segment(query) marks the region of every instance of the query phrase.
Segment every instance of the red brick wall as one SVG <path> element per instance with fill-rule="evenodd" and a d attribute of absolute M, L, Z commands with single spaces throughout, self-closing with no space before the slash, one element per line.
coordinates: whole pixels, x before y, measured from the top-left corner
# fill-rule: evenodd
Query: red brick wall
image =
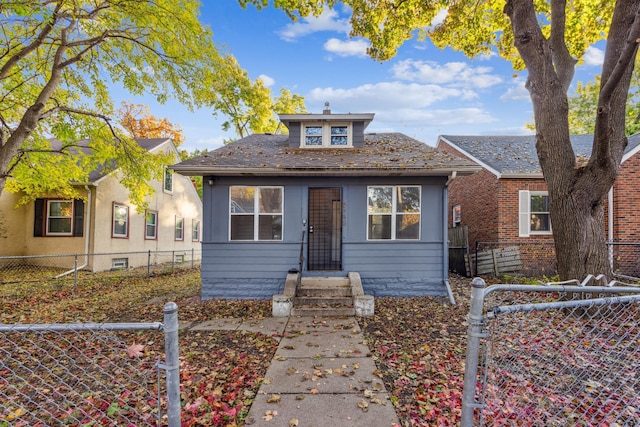
<path fill-rule="evenodd" d="M 545 241 L 553 238 L 551 235 L 533 235 L 529 237 L 519 237 L 519 190 L 540 191 L 547 191 L 547 186 L 543 179 L 538 179 L 501 179 L 499 182 L 499 220 L 498 239 L 501 241 L 518 242 Z"/>
<path fill-rule="evenodd" d="M 468 225 L 468 238 L 471 251 L 475 251 L 475 241 L 496 241 L 498 237 L 498 195 L 497 191 L 498 179 L 486 169 L 472 175 L 456 177 L 449 185 L 449 227 L 452 223 L 451 213 L 453 206 L 460 204 L 461 208 L 461 225 Z M 439 143 L 438 148 L 455 156 L 471 160 L 449 145 L 444 143 Z"/>
<path fill-rule="evenodd" d="M 640 242 L 640 190 L 639 186 L 640 178 L 640 154 L 636 154 L 621 165 L 614 187 L 614 240 L 628 242 Z"/>

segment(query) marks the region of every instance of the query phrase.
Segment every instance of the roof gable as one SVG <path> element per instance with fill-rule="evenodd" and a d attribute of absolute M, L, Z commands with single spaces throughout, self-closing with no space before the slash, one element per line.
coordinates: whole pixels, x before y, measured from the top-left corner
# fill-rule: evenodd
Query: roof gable
<path fill-rule="evenodd" d="M 535 146 L 536 140 L 535 135 L 495 136 L 456 135 L 440 135 L 439 140 L 445 142 L 475 161 L 494 174 L 499 177 L 510 176 L 524 176 L 541 177 L 542 173 Z M 593 141 L 593 135 L 571 135 L 571 142 L 576 157 L 590 158 Z M 629 142 L 623 157 L 623 162 L 640 150 L 640 133 L 628 138 Z"/>

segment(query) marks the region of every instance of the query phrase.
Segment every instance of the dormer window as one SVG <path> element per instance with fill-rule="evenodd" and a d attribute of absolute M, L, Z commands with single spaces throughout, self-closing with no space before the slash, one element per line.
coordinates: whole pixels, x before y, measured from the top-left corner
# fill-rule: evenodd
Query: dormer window
<path fill-rule="evenodd" d="M 311 123 L 303 125 L 303 129 L 301 145 L 303 147 L 348 147 L 352 146 L 352 128 L 351 123 Z"/>

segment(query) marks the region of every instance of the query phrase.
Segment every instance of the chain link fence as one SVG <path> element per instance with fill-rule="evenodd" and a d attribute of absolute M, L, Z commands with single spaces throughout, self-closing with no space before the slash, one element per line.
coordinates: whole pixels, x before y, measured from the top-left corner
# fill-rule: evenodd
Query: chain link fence
<path fill-rule="evenodd" d="M 591 276 L 581 283 L 575 281 L 542 285 L 495 285 L 487 288 L 480 277 L 473 280 L 469 321 L 461 427 L 509 425 L 548 426 L 640 426 L 640 288 Z M 603 286 L 585 285 L 595 281 Z"/>
<path fill-rule="evenodd" d="M 177 305 L 169 302 L 164 309 L 164 323 L 123 323 L 101 324 L 86 323 L 68 324 L 24 324 L 0 325 L 0 427 L 69 425 L 82 426 L 122 425 L 127 426 L 153 426 L 166 425 L 178 427 L 180 423 Z M 161 350 L 155 352 L 145 349 L 159 346 L 163 339 L 157 331 L 164 331 L 164 358 Z M 161 370 L 166 370 L 166 382 L 161 382 Z M 148 337 L 140 331 L 155 331 Z"/>
<path fill-rule="evenodd" d="M 59 285 L 76 285 L 81 278 L 90 276 L 94 273 L 108 274 L 115 277 L 148 276 L 171 273 L 178 270 L 195 268 L 200 266 L 201 258 L 201 250 L 188 250 L 127 252 L 95 254 L 73 254 L 30 256 L 8 256 L 0 257 L 0 286 L 15 283 L 38 282 Z"/>

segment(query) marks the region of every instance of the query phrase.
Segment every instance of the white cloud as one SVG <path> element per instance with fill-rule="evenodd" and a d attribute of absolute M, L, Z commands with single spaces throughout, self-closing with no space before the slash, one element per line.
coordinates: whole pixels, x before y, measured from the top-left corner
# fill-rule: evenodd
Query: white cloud
<path fill-rule="evenodd" d="M 258 79 L 262 80 L 263 84 L 267 87 L 272 87 L 275 83 L 275 79 L 267 75 L 263 74 L 262 73 L 259 77 L 258 75 Z"/>
<path fill-rule="evenodd" d="M 493 86 L 502 82 L 502 79 L 497 75 L 492 73 L 492 68 L 484 66 L 482 67 L 473 67 L 463 62 L 452 62 L 441 64 L 431 61 L 420 61 L 408 59 L 398 62 L 392 67 L 392 71 L 395 77 L 400 79 L 405 80 L 423 83 L 444 84 L 455 87 L 463 87 L 484 89 Z"/>
<path fill-rule="evenodd" d="M 586 65 L 599 66 L 603 65 L 604 59 L 604 51 L 598 48 L 592 47 L 588 47 L 583 55 L 583 59 Z"/>
<path fill-rule="evenodd" d="M 445 20 L 448 15 L 448 11 L 446 8 L 442 8 L 436 15 L 431 22 L 431 26 L 434 27 L 440 24 Z"/>
<path fill-rule="evenodd" d="M 349 33 L 351 28 L 348 18 L 340 18 L 338 12 L 327 8 L 317 17 L 311 16 L 303 18 L 298 22 L 287 24 L 284 29 L 277 32 L 283 40 L 291 42 L 299 38 L 316 32 L 325 31 L 332 31 L 342 33 Z"/>
<path fill-rule="evenodd" d="M 491 114 L 481 108 L 473 106 L 461 108 L 455 108 L 461 101 L 475 96 L 474 92 L 458 88 L 449 88 L 431 84 L 406 83 L 402 82 L 384 82 L 373 84 L 368 84 L 346 89 L 330 88 L 316 88 L 304 97 L 311 112 L 315 109 L 313 105 L 322 106 L 326 100 L 331 102 L 332 110 L 336 113 L 353 113 L 370 112 L 375 113 L 374 127 L 367 131 L 380 131 L 378 126 L 388 128 L 401 126 L 395 131 L 402 131 L 406 126 L 435 127 L 446 126 L 458 124 L 485 124 L 496 120 Z M 454 108 L 429 108 L 439 102 Z"/>
<path fill-rule="evenodd" d="M 328 100 L 333 105 L 342 110 L 347 107 L 351 110 L 343 112 L 354 112 L 390 110 L 407 107 L 420 108 L 426 107 L 436 102 L 452 98 L 468 97 L 468 93 L 462 90 L 454 88 L 448 88 L 436 85 L 429 85 L 413 83 L 391 82 L 382 82 L 374 84 L 367 84 L 348 89 L 320 88 L 313 89 L 305 98 L 310 104 L 314 102 L 322 103 Z"/>
<path fill-rule="evenodd" d="M 369 43 L 362 39 L 354 40 L 341 40 L 334 38 L 330 38 L 324 45 L 324 50 L 342 57 L 354 56 L 361 57 L 366 57 L 366 50 Z"/>
<path fill-rule="evenodd" d="M 514 85 L 507 90 L 499 99 L 502 101 L 511 101 L 530 100 L 530 92 L 525 88 L 525 79 L 518 79 Z"/>

